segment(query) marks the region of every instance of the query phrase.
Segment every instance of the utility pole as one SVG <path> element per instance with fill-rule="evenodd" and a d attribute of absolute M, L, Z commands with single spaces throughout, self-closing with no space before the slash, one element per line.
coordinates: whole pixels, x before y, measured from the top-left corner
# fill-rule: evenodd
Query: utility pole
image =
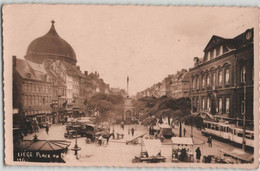
<path fill-rule="evenodd" d="M 243 80 L 244 88 L 244 95 L 242 105 L 243 111 L 242 109 L 243 121 L 243 136 L 242 145 L 242 149 L 245 150 L 246 141 L 245 140 L 246 126 L 246 82 L 247 81 Z"/>
<path fill-rule="evenodd" d="M 182 122 L 180 118 L 180 120 L 179 133 L 179 137 L 182 137 Z"/>
<path fill-rule="evenodd" d="M 190 134 L 191 138 L 193 138 L 193 124 L 194 120 L 192 116 L 191 121 L 191 136 Z"/>

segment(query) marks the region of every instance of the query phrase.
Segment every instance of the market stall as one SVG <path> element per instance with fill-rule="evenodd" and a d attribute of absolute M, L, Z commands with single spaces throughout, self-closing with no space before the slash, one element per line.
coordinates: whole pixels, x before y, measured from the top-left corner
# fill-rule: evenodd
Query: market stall
<path fill-rule="evenodd" d="M 161 155 L 161 149 L 162 145 L 160 140 L 156 139 L 142 139 L 141 147 L 141 151 L 139 157 L 135 157 L 133 160 L 133 162 L 143 162 L 152 163 L 165 162 L 166 158 L 165 157 Z"/>
<path fill-rule="evenodd" d="M 194 146 L 193 140 L 192 138 L 184 137 L 173 137 L 171 138 L 172 142 L 172 162 L 194 162 L 193 146 Z"/>

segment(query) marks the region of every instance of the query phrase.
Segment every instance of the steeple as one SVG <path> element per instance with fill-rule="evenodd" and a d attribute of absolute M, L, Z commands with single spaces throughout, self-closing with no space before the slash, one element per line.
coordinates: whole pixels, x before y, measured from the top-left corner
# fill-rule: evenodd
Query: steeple
<path fill-rule="evenodd" d="M 54 36 L 55 34 L 55 36 L 59 36 L 57 32 L 56 33 L 55 25 L 54 27 L 55 22 L 56 21 L 52 20 L 51 21 L 52 24 L 50 29 L 48 33 L 46 33 Z"/>

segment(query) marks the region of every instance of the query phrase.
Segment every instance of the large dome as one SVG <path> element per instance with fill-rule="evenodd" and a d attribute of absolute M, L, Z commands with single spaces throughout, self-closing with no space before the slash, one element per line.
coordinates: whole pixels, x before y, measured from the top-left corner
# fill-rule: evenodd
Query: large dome
<path fill-rule="evenodd" d="M 30 61 L 38 63 L 42 63 L 45 59 L 53 59 L 62 60 L 70 63 L 74 65 L 75 65 L 77 61 L 75 53 L 72 47 L 63 39 L 58 35 L 55 29 L 54 25 L 55 21 L 52 21 L 52 25 L 48 33 L 43 36 L 36 39 L 32 41 L 28 47 L 27 52 L 25 58 Z"/>

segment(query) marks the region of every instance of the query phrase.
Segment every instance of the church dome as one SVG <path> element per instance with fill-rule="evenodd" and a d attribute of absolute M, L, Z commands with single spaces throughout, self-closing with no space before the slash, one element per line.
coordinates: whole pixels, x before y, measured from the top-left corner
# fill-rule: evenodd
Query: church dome
<path fill-rule="evenodd" d="M 25 56 L 26 59 L 32 61 L 32 62 L 41 63 L 46 59 L 53 59 L 65 61 L 70 63 L 74 65 L 76 65 L 77 60 L 76 59 L 76 55 L 73 49 L 70 45 L 69 43 L 68 43 L 58 35 L 54 26 L 55 21 L 52 21 L 52 25 L 48 33 L 32 41 L 28 47 L 27 52 Z"/>

